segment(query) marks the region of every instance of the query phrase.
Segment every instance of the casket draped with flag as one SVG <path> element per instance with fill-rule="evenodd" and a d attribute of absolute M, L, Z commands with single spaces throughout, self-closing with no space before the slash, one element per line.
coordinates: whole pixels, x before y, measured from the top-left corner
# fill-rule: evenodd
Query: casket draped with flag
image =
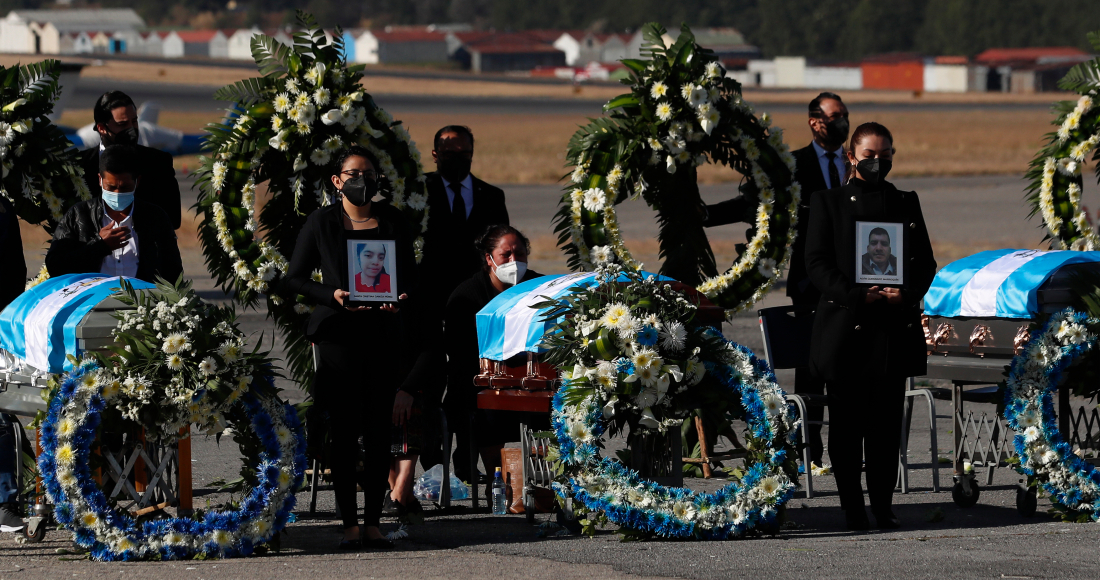
<path fill-rule="evenodd" d="M 0 347 L 13 356 L 38 370 L 50 373 L 58 373 L 71 370 L 72 366 L 65 355 L 79 356 L 85 352 L 102 348 L 112 342 L 111 335 L 117 321 L 110 315 L 116 310 L 130 307 L 110 297 L 121 289 L 120 278 L 103 276 L 99 274 L 73 274 L 51 278 L 23 293 L 0 313 Z M 135 279 L 123 278 L 135 288 L 152 288 L 154 285 Z"/>
<path fill-rule="evenodd" d="M 1022 349 L 1028 339 L 1027 328 L 1040 314 L 1056 312 L 1068 306 L 1072 296 L 1069 282 L 1074 273 L 1086 270 L 1100 271 L 1100 252 L 1058 251 L 1005 249 L 981 252 L 948 264 L 938 272 L 924 300 L 925 330 L 929 351 L 929 377 L 995 383 L 1001 381 L 1004 367 L 1015 353 Z"/>

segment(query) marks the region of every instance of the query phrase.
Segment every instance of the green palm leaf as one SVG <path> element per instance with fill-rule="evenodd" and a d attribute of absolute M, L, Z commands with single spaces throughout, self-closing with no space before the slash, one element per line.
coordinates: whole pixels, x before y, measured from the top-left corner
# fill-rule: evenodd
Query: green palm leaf
<path fill-rule="evenodd" d="M 247 106 L 271 99 L 270 93 L 277 87 L 277 81 L 275 77 L 265 76 L 266 77 L 250 78 L 223 87 L 217 90 L 214 95 L 215 100 L 235 102 Z"/>
<path fill-rule="evenodd" d="M 267 35 L 259 34 L 253 37 L 250 44 L 253 56 L 259 68 L 259 72 L 266 77 L 278 77 L 290 71 L 290 61 L 289 56 L 291 52 L 290 47 Z"/>

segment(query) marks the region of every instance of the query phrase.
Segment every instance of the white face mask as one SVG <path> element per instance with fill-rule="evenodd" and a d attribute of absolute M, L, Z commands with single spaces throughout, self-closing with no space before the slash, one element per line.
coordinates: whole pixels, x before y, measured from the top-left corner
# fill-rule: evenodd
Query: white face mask
<path fill-rule="evenodd" d="M 496 267 L 495 272 L 497 278 L 506 285 L 513 286 L 519 282 L 525 274 L 527 269 L 527 262 L 512 261 L 501 264 L 497 264 L 491 255 L 490 257 Z"/>

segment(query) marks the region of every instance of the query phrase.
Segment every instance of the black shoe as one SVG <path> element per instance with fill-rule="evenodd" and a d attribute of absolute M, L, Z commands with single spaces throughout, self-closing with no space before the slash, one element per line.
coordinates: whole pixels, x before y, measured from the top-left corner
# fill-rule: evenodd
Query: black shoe
<path fill-rule="evenodd" d="M 394 542 L 385 538 L 377 538 L 373 539 L 366 539 L 362 541 L 362 546 L 370 549 L 387 550 L 392 550 L 395 546 Z"/>
<path fill-rule="evenodd" d="M 363 541 L 360 539 L 353 539 L 351 540 L 342 540 L 339 545 L 339 550 L 356 551 L 363 549 Z"/>
<path fill-rule="evenodd" d="M 870 525 L 865 509 L 861 506 L 857 506 L 844 511 L 845 514 L 846 528 L 853 531 L 865 531 L 869 529 Z"/>
<path fill-rule="evenodd" d="M 24 525 L 23 519 L 16 514 L 15 510 L 8 505 L 0 506 L 0 532 L 9 533 L 19 532 L 23 529 Z"/>
<path fill-rule="evenodd" d="M 392 499 L 392 498 L 388 491 L 385 496 L 382 511 L 383 514 L 388 515 L 401 515 L 403 508 L 400 504 Z"/>
<path fill-rule="evenodd" d="M 888 508 L 884 510 L 871 510 L 876 518 L 877 528 L 882 529 L 897 529 L 901 527 L 899 518 Z"/>

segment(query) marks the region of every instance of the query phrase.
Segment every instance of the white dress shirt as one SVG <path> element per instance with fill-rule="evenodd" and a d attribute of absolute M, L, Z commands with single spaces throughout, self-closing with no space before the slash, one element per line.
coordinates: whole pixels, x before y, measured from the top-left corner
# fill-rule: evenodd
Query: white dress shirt
<path fill-rule="evenodd" d="M 828 166 L 829 160 L 826 155 L 828 152 L 815 141 L 812 141 L 812 145 L 815 149 L 826 186 L 826 190 L 842 186 L 844 183 L 831 183 L 829 170 Z M 843 146 L 834 151 L 835 156 L 833 162 L 837 168 L 839 178 L 843 181 L 846 173 L 845 158 L 845 152 Z"/>
<path fill-rule="evenodd" d="M 122 246 L 103 258 L 100 273 L 110 276 L 117 276 L 136 277 L 139 259 L 138 252 L 138 238 L 137 233 L 133 226 L 133 218 L 134 208 L 132 204 L 128 215 L 120 222 L 116 222 L 107 214 L 106 205 L 104 209 L 104 213 L 101 219 L 101 227 L 113 226 L 111 228 L 130 227 L 130 239 Z"/>
<path fill-rule="evenodd" d="M 466 217 L 469 218 L 473 205 L 472 175 L 468 174 L 461 182 L 461 190 L 466 212 Z M 451 186 L 451 182 L 444 178 L 442 179 L 447 197 L 449 206 L 453 212 L 454 196 L 454 191 Z"/>

